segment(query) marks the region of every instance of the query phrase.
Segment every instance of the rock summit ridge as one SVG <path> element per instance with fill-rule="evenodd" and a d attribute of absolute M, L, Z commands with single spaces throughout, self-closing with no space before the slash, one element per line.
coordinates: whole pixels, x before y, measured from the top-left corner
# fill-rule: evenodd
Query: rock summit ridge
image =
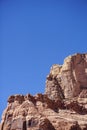
<path fill-rule="evenodd" d="M 71 56 L 68 56 L 64 61 L 63 65 L 54 64 L 51 68 L 49 73 L 46 79 L 46 83 L 45 94 L 40 94 L 40 93 L 33 96 L 31 94 L 23 95 L 13 95 L 8 98 L 8 103 L 7 107 L 4 111 L 2 117 L 2 119 L 0 125 L 0 130 L 87 130 L 87 53 L 83 54 L 78 53 Z"/>

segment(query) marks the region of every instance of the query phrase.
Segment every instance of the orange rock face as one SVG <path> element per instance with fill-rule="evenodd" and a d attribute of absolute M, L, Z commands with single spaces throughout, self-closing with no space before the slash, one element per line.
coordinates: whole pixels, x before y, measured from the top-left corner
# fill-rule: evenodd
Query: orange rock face
<path fill-rule="evenodd" d="M 67 57 L 65 60 L 63 65 L 54 65 L 51 69 L 50 73 L 47 77 L 46 84 L 45 94 L 38 94 L 34 96 L 30 94 L 24 95 L 13 95 L 8 98 L 8 103 L 7 107 L 3 113 L 2 118 L 0 125 L 0 130 L 87 130 L 87 54 L 75 54 L 75 55 Z"/>

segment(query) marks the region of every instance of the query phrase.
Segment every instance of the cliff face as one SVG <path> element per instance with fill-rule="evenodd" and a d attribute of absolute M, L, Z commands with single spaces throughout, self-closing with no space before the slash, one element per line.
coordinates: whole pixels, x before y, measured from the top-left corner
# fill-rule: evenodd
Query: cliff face
<path fill-rule="evenodd" d="M 67 57 L 64 61 L 64 65 L 53 65 L 51 68 L 50 73 L 47 77 L 46 81 L 46 85 L 45 94 L 38 94 L 34 96 L 28 94 L 24 96 L 25 95 L 13 95 L 8 98 L 8 103 L 7 107 L 3 113 L 2 118 L 2 120 L 0 124 L 0 130 L 87 130 L 87 54 L 75 54 L 75 55 Z"/>
<path fill-rule="evenodd" d="M 78 96 L 79 96 L 80 93 L 86 89 L 87 89 L 87 54 L 75 54 L 75 55 L 67 57 L 64 61 L 64 64 L 62 65 L 57 65 L 57 64 L 52 66 L 50 72 L 50 73 L 47 77 L 46 85 L 46 89 L 45 93 L 51 98 L 53 99 L 60 98 L 72 98 Z M 56 80 L 56 83 L 53 81 Z M 61 88 L 61 92 L 60 90 Z"/>
<path fill-rule="evenodd" d="M 48 107 L 49 109 L 54 110 L 55 108 L 56 107 L 51 105 L 53 105 L 50 99 L 47 98 L 47 96 L 40 94 L 39 94 L 35 96 L 32 96 L 29 94 L 25 96 L 21 95 L 14 95 L 9 97 L 8 101 L 8 105 L 6 109 L 3 114 L 2 119 L 1 126 L 1 130 L 37 130 L 35 129 L 39 130 L 40 128 L 44 130 L 51 128 L 49 129 L 51 130 L 55 130 L 55 129 L 50 121 L 46 118 L 46 114 L 43 114 Z"/>

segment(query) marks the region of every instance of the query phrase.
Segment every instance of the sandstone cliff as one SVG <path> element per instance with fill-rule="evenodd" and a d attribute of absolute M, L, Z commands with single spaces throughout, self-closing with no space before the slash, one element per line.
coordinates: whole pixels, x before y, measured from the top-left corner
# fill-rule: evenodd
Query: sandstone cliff
<path fill-rule="evenodd" d="M 75 54 L 75 55 L 67 57 L 64 61 L 64 65 L 57 65 L 57 64 L 52 66 L 49 74 L 47 77 L 46 81 L 46 85 L 45 94 L 38 94 L 34 96 L 30 95 L 31 94 L 23 95 L 13 95 L 8 98 L 8 103 L 7 107 L 3 113 L 2 118 L 0 125 L 0 130 L 87 130 L 87 54 Z"/>
<path fill-rule="evenodd" d="M 47 77 L 46 85 L 46 89 L 45 93 L 51 98 L 53 99 L 60 98 L 72 98 L 78 96 L 79 96 L 80 93 L 87 89 L 87 54 L 74 54 L 76 55 L 68 56 L 64 61 L 64 63 L 65 64 L 61 65 L 56 64 L 51 67 L 50 73 Z"/>

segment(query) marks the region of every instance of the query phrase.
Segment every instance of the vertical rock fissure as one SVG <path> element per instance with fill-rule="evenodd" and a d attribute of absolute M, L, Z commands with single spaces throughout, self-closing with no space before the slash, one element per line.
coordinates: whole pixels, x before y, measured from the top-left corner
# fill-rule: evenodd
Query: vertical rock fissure
<path fill-rule="evenodd" d="M 23 130 L 27 130 L 26 123 L 26 121 L 24 121 L 23 124 Z"/>

